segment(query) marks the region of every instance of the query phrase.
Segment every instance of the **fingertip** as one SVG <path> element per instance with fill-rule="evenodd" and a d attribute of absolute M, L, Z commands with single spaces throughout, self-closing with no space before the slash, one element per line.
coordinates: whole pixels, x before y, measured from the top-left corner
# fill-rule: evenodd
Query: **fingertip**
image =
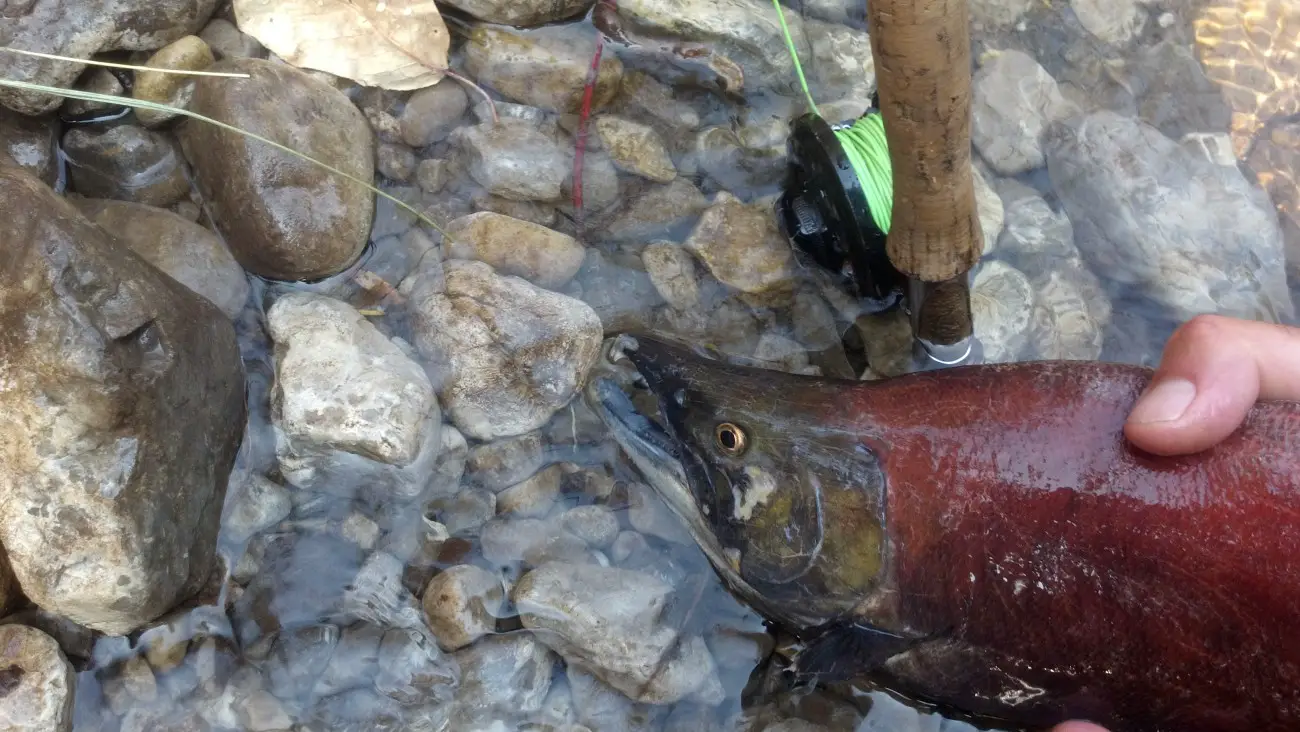
<path fill-rule="evenodd" d="M 1076 721 L 1070 721 L 1058 725 L 1052 728 L 1049 732 L 1109 732 L 1106 728 L 1088 722 Z"/>
<path fill-rule="evenodd" d="M 1239 339 L 1231 323 L 1218 316 L 1198 316 L 1180 327 L 1170 339 L 1151 383 L 1135 405 L 1124 427 L 1125 436 L 1139 449 L 1162 456 L 1191 454 L 1208 449 L 1229 436 L 1240 425 L 1259 394 L 1260 382 L 1259 371 L 1252 358 L 1243 358 L 1243 348 L 1233 348 L 1233 342 Z"/>

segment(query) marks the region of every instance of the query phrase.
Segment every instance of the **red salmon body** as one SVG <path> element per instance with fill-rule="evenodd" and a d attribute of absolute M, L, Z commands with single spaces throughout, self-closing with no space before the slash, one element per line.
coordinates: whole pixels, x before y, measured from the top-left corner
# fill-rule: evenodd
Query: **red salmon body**
<path fill-rule="evenodd" d="M 1206 453 L 1171 459 L 1140 452 L 1123 438 L 1123 423 L 1152 372 L 1146 369 L 1106 363 L 1029 363 L 948 370 L 859 385 L 835 410 L 835 419 L 862 425 L 863 444 L 880 454 L 886 476 L 889 585 L 896 594 L 898 621 L 910 631 L 944 640 L 890 661 L 889 674 L 917 695 L 954 702 L 965 709 L 1045 724 L 1085 717 L 1119 732 L 1268 732 L 1300 729 L 1300 403 L 1259 404 L 1236 433 Z"/>

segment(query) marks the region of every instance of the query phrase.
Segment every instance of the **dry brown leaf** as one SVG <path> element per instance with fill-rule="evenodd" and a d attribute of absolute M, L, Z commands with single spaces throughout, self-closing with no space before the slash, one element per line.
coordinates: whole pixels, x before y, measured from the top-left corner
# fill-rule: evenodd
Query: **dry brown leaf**
<path fill-rule="evenodd" d="M 238 27 L 291 65 L 322 71 L 352 80 L 363 85 L 395 90 L 419 89 L 437 83 L 446 75 L 450 36 L 444 21 L 432 0 L 234 0 L 233 7 Z"/>

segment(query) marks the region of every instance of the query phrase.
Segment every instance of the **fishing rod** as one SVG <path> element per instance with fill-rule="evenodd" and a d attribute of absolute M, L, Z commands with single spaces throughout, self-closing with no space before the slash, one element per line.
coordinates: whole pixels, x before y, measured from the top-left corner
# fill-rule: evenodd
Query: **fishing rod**
<path fill-rule="evenodd" d="M 982 362 L 982 350 L 974 332 L 970 301 L 970 272 L 983 249 L 969 166 L 969 44 L 964 3 L 921 2 L 908 12 L 895 12 L 888 0 L 873 0 L 868 8 L 879 86 L 894 100 L 891 108 L 881 108 L 880 89 L 872 96 L 871 107 L 855 121 L 833 124 L 822 118 L 810 90 L 779 0 L 773 2 L 796 74 L 811 111 L 794 120 L 788 142 L 788 171 L 783 191 L 776 203 L 776 215 L 783 234 L 822 267 L 841 276 L 843 285 L 856 292 L 866 313 L 882 313 L 901 306 L 909 315 L 913 336 L 913 361 L 918 370 Z M 953 110 L 937 105 L 909 105 L 908 125 L 896 125 L 903 112 L 898 102 L 915 89 L 919 68 L 937 93 L 926 99 L 953 99 Z M 901 26 L 925 27 L 935 33 L 909 33 Z M 888 41 L 891 36 L 903 39 L 934 38 L 932 46 L 912 40 Z M 901 142 L 891 154 L 891 136 Z M 896 120 L 887 132 L 886 119 Z M 901 186 L 907 195 L 895 197 Z"/>

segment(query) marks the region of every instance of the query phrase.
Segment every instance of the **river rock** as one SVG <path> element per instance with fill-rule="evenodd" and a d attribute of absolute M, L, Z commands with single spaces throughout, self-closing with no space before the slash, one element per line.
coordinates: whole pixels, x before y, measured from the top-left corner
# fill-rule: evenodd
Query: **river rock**
<path fill-rule="evenodd" d="M 100 199 L 82 199 L 73 201 L 83 213 L 151 264 L 213 303 L 232 320 L 238 317 L 248 298 L 250 287 L 245 274 L 224 243 L 208 230 L 168 210 L 129 202 Z"/>
<path fill-rule="evenodd" d="M 1045 163 L 1041 140 L 1046 126 L 1068 113 L 1069 107 L 1052 76 L 1030 56 L 1018 50 L 1007 50 L 995 53 L 975 74 L 972 84 L 973 102 L 971 134 L 972 141 L 983 158 L 998 173 L 1010 176 L 1040 167 Z"/>
<path fill-rule="evenodd" d="M 973 26 L 980 30 L 1004 30 L 1014 26 L 1017 22 L 1034 4 L 1034 0 L 970 0 L 969 7 Z"/>
<path fill-rule="evenodd" d="M 985 362 L 994 363 L 1017 361 L 1025 346 L 1035 301 L 1033 288 L 1025 274 L 1002 261 L 992 260 L 981 265 L 973 280 L 971 288 L 971 305 L 975 334 L 983 348 Z"/>
<path fill-rule="evenodd" d="M 679 245 L 673 242 L 662 241 L 649 244 L 642 250 L 642 258 L 647 274 L 662 297 L 672 307 L 682 310 L 694 309 L 700 302 L 700 285 L 695 260 L 689 252 Z"/>
<path fill-rule="evenodd" d="M 135 99 L 163 104 L 184 109 L 188 107 L 194 91 L 195 77 L 179 74 L 142 71 L 136 73 L 132 95 Z M 150 57 L 144 65 L 155 68 L 194 71 L 205 70 L 215 62 L 215 57 L 206 42 L 197 36 L 188 35 L 165 46 Z M 133 114 L 145 127 L 156 127 L 176 117 L 176 113 L 150 109 L 136 109 Z"/>
<path fill-rule="evenodd" d="M 520 278 L 498 275 L 487 263 L 452 260 L 445 265 L 445 292 L 423 269 L 401 285 L 409 294 L 414 316 L 413 328 L 417 347 L 441 375 L 437 390 L 453 423 L 468 437 L 484 441 L 522 434 L 539 428 L 571 399 L 597 357 L 602 335 L 601 323 L 595 312 L 581 301 L 540 288 Z"/>
<path fill-rule="evenodd" d="M 1107 322 L 1099 320 L 1096 313 L 1098 293 L 1087 292 L 1067 270 L 1047 272 L 1039 281 L 1030 326 L 1030 338 L 1034 356 L 1045 360 L 1095 360 L 1101 356 Z"/>
<path fill-rule="evenodd" d="M 471 31 L 465 47 L 465 68 L 470 77 L 495 90 L 508 99 L 544 110 L 562 113 L 576 113 L 582 105 L 585 84 L 595 51 L 595 35 L 589 28 L 579 24 L 564 24 L 523 32 L 502 27 L 478 26 Z M 597 112 L 609 104 L 618 92 L 624 68 L 616 54 L 603 53 L 590 109 Z"/>
<path fill-rule="evenodd" d="M 471 177 L 493 195 L 516 201 L 554 201 L 561 197 L 563 185 L 571 170 L 570 155 L 555 138 L 544 133 L 532 121 L 503 117 L 499 122 L 458 128 L 450 138 L 463 151 Z"/>
<path fill-rule="evenodd" d="M 389 486 L 399 497 L 412 498 L 424 489 L 441 443 L 441 412 L 430 381 L 423 368 L 351 306 L 333 298 L 310 293 L 291 293 L 277 300 L 267 313 L 269 334 L 276 344 L 276 383 L 272 397 L 272 414 L 282 459 L 288 458 L 290 481 L 311 480 L 317 470 L 330 474 L 351 464 L 363 473 L 387 472 L 381 466 L 363 467 L 368 462 L 412 471 L 409 481 L 395 481 Z"/>
<path fill-rule="evenodd" d="M 605 222 L 602 233 L 605 239 L 612 241 L 639 241 L 667 235 L 673 227 L 698 216 L 709 207 L 710 201 L 697 186 L 684 176 L 680 176 L 667 185 L 653 184 L 630 197 L 626 206 L 614 214 Z"/>
<path fill-rule="evenodd" d="M 261 475 L 251 474 L 242 481 L 222 525 L 223 538 L 236 543 L 244 542 L 253 536 L 273 526 L 288 517 L 292 509 L 292 500 L 287 490 Z"/>
<path fill-rule="evenodd" d="M 73 725 L 73 708 L 76 684 L 76 675 L 70 663 L 53 638 L 33 628 L 15 624 L 0 626 L 0 661 L 3 665 L 0 669 L 0 730 L 19 732 L 71 732 Z"/>
<path fill-rule="evenodd" d="M 1005 207 L 1005 226 L 997 244 L 998 255 L 1005 258 L 1033 279 L 1064 265 L 1081 263 L 1083 257 L 1074 243 L 1073 227 L 1066 213 L 1053 210 L 1035 189 L 1013 180 L 999 182 Z"/>
<path fill-rule="evenodd" d="M 407 102 L 399 118 L 402 138 L 407 145 L 418 148 L 443 140 L 463 117 L 469 106 L 469 99 L 461 83 L 453 79 L 445 78 L 436 84 L 416 91 Z"/>
<path fill-rule="evenodd" d="M 793 286 L 794 258 L 789 243 L 781 234 L 769 208 L 758 204 L 746 204 L 725 191 L 718 193 L 709 209 L 705 212 L 683 245 L 701 260 L 715 278 L 743 293 L 761 295 L 788 293 Z"/>
<path fill-rule="evenodd" d="M 1273 322 L 1294 316 L 1294 307 L 1287 289 L 1282 234 L 1276 212 L 1264 192 L 1249 182 L 1238 168 L 1217 165 L 1189 151 L 1145 122 L 1110 111 L 1099 111 L 1061 121 L 1048 136 L 1047 165 L 1053 184 L 1074 227 L 1076 242 L 1092 270 L 1118 283 L 1133 285 L 1167 308 L 1175 319 L 1187 320 L 1204 312 Z"/>
<path fill-rule="evenodd" d="M 449 258 L 478 260 L 490 264 L 499 274 L 519 276 L 543 288 L 557 291 L 575 275 L 583 263 L 586 248 L 570 236 L 530 222 L 491 212 L 484 211 L 456 219 L 443 228 L 452 239 L 446 253 Z"/>
<path fill-rule="evenodd" d="M 542 25 L 569 18 L 579 14 L 592 4 L 592 0 L 449 0 L 448 4 L 463 11 L 476 18 L 491 23 L 521 27 Z"/>
<path fill-rule="evenodd" d="M 623 182 L 614 163 L 608 154 L 604 152 L 588 149 L 583 155 L 582 178 L 583 206 L 586 213 L 605 211 L 622 201 Z M 562 204 L 565 208 L 566 212 L 570 211 L 573 192 L 574 177 L 571 169 L 562 187 Z M 587 141 L 591 142 L 592 136 Z"/>
<path fill-rule="evenodd" d="M 484 523 L 481 534 L 481 550 L 485 559 L 499 565 L 509 565 L 521 562 L 526 565 L 535 566 L 551 561 L 583 563 L 591 559 L 584 541 L 566 530 L 558 522 L 533 518 L 509 519 L 502 517 L 496 517 Z"/>
<path fill-rule="evenodd" d="M 407 707 L 426 705 L 444 705 L 450 701 L 460 682 L 460 668 L 454 658 L 443 654 L 426 633 L 406 628 L 392 628 L 385 633 L 378 649 L 378 675 L 374 683 L 377 691 Z"/>
<path fill-rule="evenodd" d="M 6 108 L 0 108 L 0 152 L 7 153 L 14 163 L 30 171 L 48 185 L 53 185 L 57 178 L 56 148 L 59 128 L 53 115 L 31 117 L 14 112 Z"/>
<path fill-rule="evenodd" d="M 211 210 L 214 221 L 245 270 L 274 280 L 320 279 L 342 271 L 356 260 L 366 244 L 374 211 L 374 196 L 370 191 L 314 164 L 245 137 L 196 120 L 187 120 L 178 131 L 181 143 L 194 169 L 195 181 Z M 200 77 L 195 83 L 192 111 L 275 141 L 367 182 L 374 178 L 374 135 L 358 108 L 339 90 L 291 66 L 250 58 L 221 60 L 209 70 L 251 74 L 251 78 Z"/>
<path fill-rule="evenodd" d="M 212 18 L 198 35 L 209 47 L 216 59 L 252 57 L 263 57 L 267 50 L 253 37 L 239 30 L 235 24 L 223 18 Z"/>
<path fill-rule="evenodd" d="M 812 83 L 816 85 L 813 93 L 833 104 L 835 100 L 860 104 L 863 112 L 870 104 L 871 96 L 876 88 L 876 69 L 870 39 L 866 32 L 835 23 L 829 23 L 809 18 L 805 23 L 811 48 Z M 807 72 L 809 63 L 804 61 Z"/>
<path fill-rule="evenodd" d="M 771 83 L 789 84 L 794 78 L 794 66 L 783 35 L 782 27 L 771 4 L 760 0 L 730 0 L 724 3 L 693 2 L 688 0 L 621 0 L 618 4 L 619 15 L 634 28 L 684 41 L 701 42 L 738 63 L 743 70 L 746 88 L 761 87 Z M 797 11 L 783 6 L 784 15 L 800 59 L 805 60 L 811 56 L 808 40 L 812 34 L 805 30 L 803 19 Z"/>
<path fill-rule="evenodd" d="M 469 452 L 466 468 L 466 476 L 469 481 L 493 491 L 500 491 L 525 479 L 540 470 L 546 463 L 546 452 L 541 432 L 531 432 L 520 436 L 509 437 L 477 445 Z"/>
<path fill-rule="evenodd" d="M 678 175 L 674 164 L 657 132 L 650 126 L 613 115 L 602 115 L 595 120 L 595 127 L 604 148 L 608 153 L 615 166 L 624 171 L 660 183 L 669 183 Z"/>
<path fill-rule="evenodd" d="M 695 732 L 716 732 L 705 726 L 687 723 L 680 726 L 665 726 L 665 718 L 671 710 L 695 705 L 682 704 L 671 707 L 635 703 L 623 694 L 580 667 L 571 666 L 566 669 L 566 678 L 570 689 L 571 705 L 580 729 L 625 732 L 653 732 L 657 730 L 691 730 Z"/>
<path fill-rule="evenodd" d="M 109 0 L 105 2 L 87 2 L 83 0 L 41 0 L 33 2 L 10 3 L 0 20 L 0 37 L 7 46 L 85 60 L 98 53 L 116 50 L 151 51 L 199 30 L 212 14 L 217 0 Z M 58 87 L 69 87 L 87 67 L 83 64 L 57 60 L 5 54 L 0 59 L 0 75 L 8 79 Z M 0 87 L 0 104 L 30 116 L 55 111 L 63 101 L 61 97 Z"/>
<path fill-rule="evenodd" d="M 456 711 L 451 729 L 495 729 L 491 727 L 470 726 L 474 723 L 505 719 L 511 720 L 540 711 L 552 684 L 557 657 L 530 633 L 489 636 L 453 654 L 461 670 L 461 682 L 456 699 Z"/>
<path fill-rule="evenodd" d="M 585 261 L 577 276 L 564 288 L 563 292 L 586 303 L 599 315 L 605 333 L 623 330 L 632 330 L 645 327 L 653 309 L 663 301 L 647 274 L 635 265 L 640 264 L 635 261 L 627 262 L 635 266 L 625 266 L 604 255 L 599 248 L 588 248 Z"/>
<path fill-rule="evenodd" d="M 700 115 L 691 104 L 675 98 L 672 87 L 641 71 L 630 70 L 625 73 L 622 83 L 622 93 L 617 103 L 619 113 L 626 117 L 647 122 L 655 126 L 665 138 L 670 140 L 677 136 L 692 133 L 700 126 Z"/>
<path fill-rule="evenodd" d="M 183 157 L 176 143 L 163 134 L 128 123 L 105 128 L 77 127 L 70 130 L 63 137 L 63 149 L 68 161 L 68 174 L 73 187 L 81 194 L 90 197 L 123 200 L 161 207 L 167 207 L 187 197 L 191 190 Z"/>
<path fill-rule="evenodd" d="M 984 244 L 983 254 L 988 256 L 996 247 L 1005 222 L 1005 211 L 1003 202 L 998 194 L 988 182 L 977 166 L 972 166 L 972 176 L 978 216 L 980 221 Z"/>
<path fill-rule="evenodd" d="M 13 202 L 0 217 L 0 239 L 8 243 L 0 267 L 9 288 L 0 291 L 0 409 L 23 428 L 0 431 L 0 538 L 25 594 L 40 606 L 104 633 L 125 633 L 155 618 L 203 587 L 213 570 L 215 541 L 228 478 L 245 424 L 245 388 L 240 353 L 232 325 L 217 308 L 113 240 L 37 179 L 15 167 L 0 167 L 0 201 Z"/>
<path fill-rule="evenodd" d="M 584 541 L 591 547 L 600 548 L 608 547 L 619 536 L 620 526 L 617 515 L 607 505 L 591 504 L 572 508 L 560 515 L 557 519 L 563 528 Z"/>
<path fill-rule="evenodd" d="M 716 665 L 702 638 L 695 636 L 679 640 L 679 632 L 663 623 L 661 618 L 672 587 L 650 574 L 610 567 L 548 563 L 538 567 L 521 578 L 511 594 L 525 626 L 570 664 L 583 668 L 635 701 L 667 705 L 688 698 L 708 704 L 719 704 L 724 693 L 717 675 Z"/>
<path fill-rule="evenodd" d="M 425 617 L 440 647 L 446 651 L 456 651 L 495 631 L 495 619 L 500 615 L 505 593 L 501 579 L 478 566 L 463 564 L 448 568 L 433 578 L 426 587 L 422 599 Z"/>
<path fill-rule="evenodd" d="M 1081 25 L 1102 42 L 1113 45 L 1123 45 L 1128 43 L 1140 30 L 1146 17 L 1139 0 L 1071 0 L 1070 6 Z"/>
<path fill-rule="evenodd" d="M 545 517 L 550 513 L 560 492 L 564 474 L 560 465 L 551 465 L 517 484 L 502 491 L 497 497 L 497 506 L 498 514 L 516 517 Z"/>

